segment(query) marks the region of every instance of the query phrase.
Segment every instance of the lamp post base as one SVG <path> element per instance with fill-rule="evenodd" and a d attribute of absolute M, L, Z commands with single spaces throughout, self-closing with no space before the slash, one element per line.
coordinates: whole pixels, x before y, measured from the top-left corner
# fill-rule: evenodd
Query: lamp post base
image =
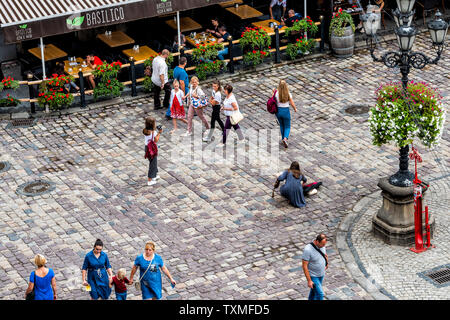
<path fill-rule="evenodd" d="M 410 246 L 415 244 L 414 202 L 414 193 L 413 186 L 409 187 L 398 187 L 389 183 L 389 177 L 379 179 L 378 187 L 382 190 L 383 203 L 382 206 L 372 219 L 373 234 L 388 244 L 404 246 Z M 430 214 L 429 223 L 431 230 L 431 236 L 433 235 L 435 223 L 434 217 Z M 423 193 L 425 198 L 426 187 L 424 188 Z M 425 222 L 422 229 L 425 230 Z"/>

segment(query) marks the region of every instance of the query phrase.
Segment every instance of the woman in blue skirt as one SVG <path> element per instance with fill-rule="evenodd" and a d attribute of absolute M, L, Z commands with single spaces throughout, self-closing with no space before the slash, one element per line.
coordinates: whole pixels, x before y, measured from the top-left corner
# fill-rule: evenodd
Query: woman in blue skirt
<path fill-rule="evenodd" d="M 140 276 L 139 280 L 141 284 L 142 296 L 142 300 L 159 300 L 162 296 L 162 286 L 161 271 L 163 271 L 169 279 L 172 285 L 175 286 L 176 282 L 171 276 L 160 255 L 155 253 L 155 244 L 150 241 L 146 243 L 144 253 L 136 257 L 129 279 L 132 284 L 133 282 L 133 278 L 139 266 Z"/>
<path fill-rule="evenodd" d="M 96 300 L 100 298 L 104 300 L 108 299 L 111 293 L 111 288 L 108 286 L 112 278 L 112 272 L 110 263 L 107 254 L 103 252 L 103 242 L 99 239 L 97 239 L 94 245 L 94 249 L 86 254 L 82 269 L 82 278 L 84 286 L 90 286 L 90 295 L 92 300 Z"/>

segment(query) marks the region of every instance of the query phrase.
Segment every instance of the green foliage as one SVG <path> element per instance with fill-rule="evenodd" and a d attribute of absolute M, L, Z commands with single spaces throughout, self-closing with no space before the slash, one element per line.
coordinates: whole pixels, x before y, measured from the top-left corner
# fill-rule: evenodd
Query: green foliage
<path fill-rule="evenodd" d="M 305 54 L 312 51 L 316 44 L 316 43 L 315 39 L 303 39 L 303 36 L 300 36 L 296 41 L 295 43 L 291 43 L 287 45 L 286 52 L 288 55 L 292 60 L 296 58 L 300 53 Z"/>
<path fill-rule="evenodd" d="M 436 90 L 429 87 L 427 83 L 415 83 L 411 81 L 408 86 L 406 96 L 403 92 L 401 84 L 393 83 L 378 88 L 376 92 L 377 96 L 377 104 L 369 111 L 369 127 L 373 140 L 373 144 L 379 146 L 393 141 L 398 147 L 402 147 L 413 142 L 414 138 L 418 138 L 425 146 L 430 147 L 438 143 L 442 135 L 445 122 L 446 111 L 441 102 L 442 98 Z"/>
<path fill-rule="evenodd" d="M 311 35 L 315 35 L 318 31 L 318 26 L 311 20 L 309 16 L 305 18 L 300 20 L 296 20 L 292 26 L 293 27 L 286 27 L 285 32 L 286 37 L 288 37 L 290 33 L 295 32 L 303 33 L 306 32 L 310 32 Z"/>
<path fill-rule="evenodd" d="M 218 54 L 219 51 L 224 49 L 224 48 L 223 44 L 219 43 L 213 43 L 215 44 L 205 45 L 201 45 L 197 44 L 195 49 L 193 49 L 192 55 L 195 61 L 200 62 L 206 60 L 212 60 L 216 58 L 217 58 Z"/>
<path fill-rule="evenodd" d="M 200 80 L 205 80 L 208 75 L 213 74 L 217 74 L 223 69 L 225 64 L 224 61 L 220 60 L 216 60 L 211 62 L 207 62 L 197 65 L 197 66 L 195 70 L 196 71 L 196 75 L 199 79 Z"/>
<path fill-rule="evenodd" d="M 74 80 L 73 76 L 67 75 L 61 75 L 53 74 L 51 78 L 46 80 L 41 83 L 39 88 L 38 103 L 40 106 L 44 106 L 48 105 L 51 110 L 57 110 L 64 106 L 68 106 L 72 103 L 74 98 L 72 94 L 65 92 L 64 86 Z"/>
<path fill-rule="evenodd" d="M 150 92 L 152 91 L 153 87 L 153 83 L 150 76 L 145 76 L 144 78 L 143 85 L 144 91 L 149 93 Z"/>
<path fill-rule="evenodd" d="M 243 60 L 246 64 L 255 66 L 256 65 L 261 64 L 265 58 L 270 56 L 270 51 L 268 50 L 252 50 L 244 54 Z"/>
<path fill-rule="evenodd" d="M 256 27 L 252 28 L 246 27 L 244 32 L 241 35 L 240 44 L 244 51 L 249 50 L 255 50 L 260 49 L 260 50 L 268 48 L 271 44 L 271 38 L 265 30 L 260 27 Z"/>
<path fill-rule="evenodd" d="M 124 85 L 117 80 L 118 73 L 121 68 L 122 64 L 119 62 L 114 62 L 110 64 L 106 62 L 96 68 L 93 72 L 94 76 L 99 79 L 99 83 L 97 85 L 94 89 L 93 95 L 95 100 L 99 97 L 111 96 L 114 97 L 120 96 L 123 89 Z"/>
<path fill-rule="evenodd" d="M 0 92 L 6 89 L 10 89 L 14 90 L 18 88 L 20 85 L 19 86 L 19 81 L 13 79 L 12 77 L 8 76 L 8 77 L 3 79 L 0 83 Z"/>
<path fill-rule="evenodd" d="M 353 32 L 355 31 L 355 27 L 352 16 L 341 8 L 339 8 L 339 11 L 334 13 L 331 21 L 329 30 L 331 35 L 333 34 L 339 37 L 341 37 L 344 35 L 345 31 L 344 29 L 348 26 L 352 27 Z"/>
<path fill-rule="evenodd" d="M 8 93 L 5 98 L 0 99 L 0 107 L 14 107 L 20 104 L 20 100 L 16 99 L 18 98 L 11 97 Z"/>

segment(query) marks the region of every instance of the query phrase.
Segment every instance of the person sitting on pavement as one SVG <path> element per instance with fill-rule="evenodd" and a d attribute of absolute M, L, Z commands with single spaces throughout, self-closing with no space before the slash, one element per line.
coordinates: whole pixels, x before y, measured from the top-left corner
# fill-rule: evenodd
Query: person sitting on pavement
<path fill-rule="evenodd" d="M 273 189 L 279 188 L 280 182 L 286 180 L 286 183 L 280 188 L 280 192 L 283 197 L 287 198 L 289 203 L 295 207 L 302 207 L 306 206 L 306 203 L 304 195 L 307 194 L 311 195 L 317 193 L 317 189 L 323 183 L 319 182 L 314 182 L 311 184 L 305 185 L 307 180 L 300 169 L 299 163 L 297 161 L 293 161 L 290 166 L 290 168 L 286 170 L 278 177 Z"/>

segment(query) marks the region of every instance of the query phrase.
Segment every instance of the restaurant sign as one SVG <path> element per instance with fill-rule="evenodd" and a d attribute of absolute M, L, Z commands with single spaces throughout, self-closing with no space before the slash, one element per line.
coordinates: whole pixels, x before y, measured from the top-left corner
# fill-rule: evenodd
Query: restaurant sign
<path fill-rule="evenodd" d="M 105 25 L 113 24 L 122 22 L 126 20 L 125 11 L 123 6 L 117 7 L 98 10 L 90 12 L 83 14 L 78 13 L 70 16 L 66 19 L 66 25 L 68 29 L 72 30 L 96 27 L 100 26 Z"/>

